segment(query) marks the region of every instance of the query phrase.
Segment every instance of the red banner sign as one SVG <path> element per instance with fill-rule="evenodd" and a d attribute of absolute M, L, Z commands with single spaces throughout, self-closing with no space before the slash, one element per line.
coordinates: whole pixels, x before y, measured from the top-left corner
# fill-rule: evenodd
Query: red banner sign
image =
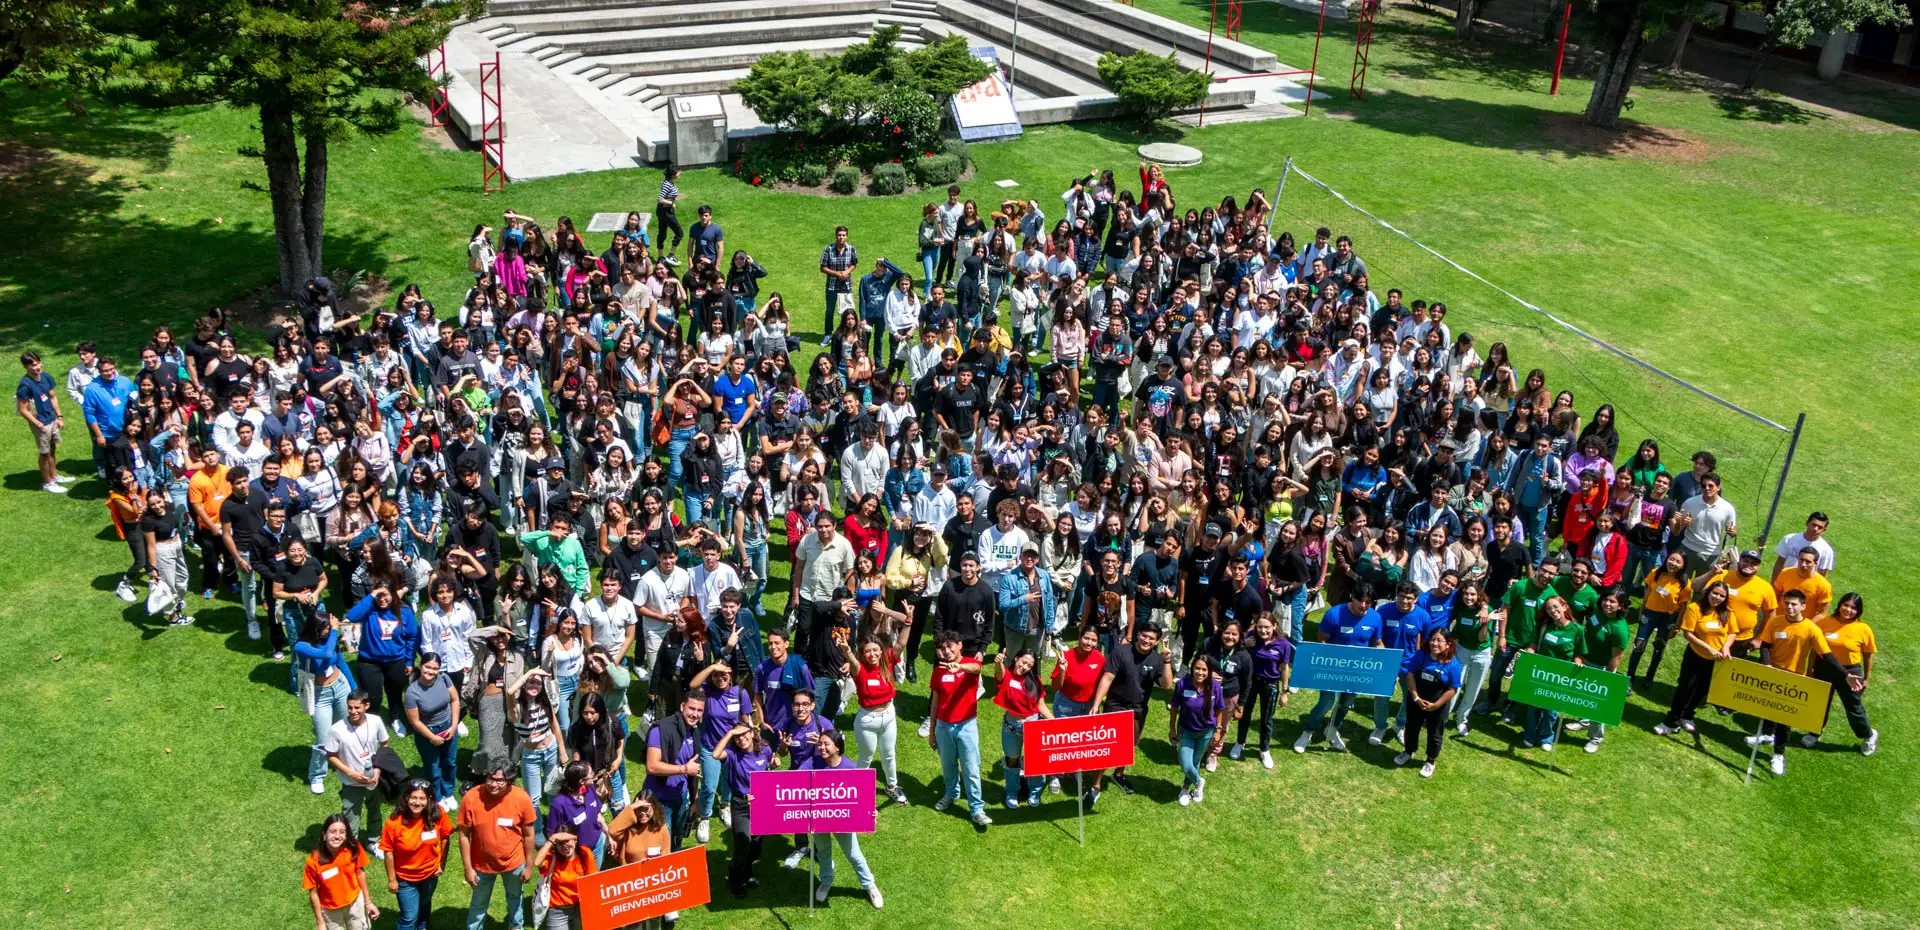
<path fill-rule="evenodd" d="M 582 877 L 578 884 L 579 906 L 584 930 L 614 930 L 674 911 L 683 911 L 710 902 L 705 847 L 697 846 L 664 856 Z"/>
<path fill-rule="evenodd" d="M 1134 715 L 1128 710 L 1090 716 L 1031 720 L 1024 725 L 1021 770 L 1026 776 L 1045 776 L 1128 766 L 1134 763 Z"/>

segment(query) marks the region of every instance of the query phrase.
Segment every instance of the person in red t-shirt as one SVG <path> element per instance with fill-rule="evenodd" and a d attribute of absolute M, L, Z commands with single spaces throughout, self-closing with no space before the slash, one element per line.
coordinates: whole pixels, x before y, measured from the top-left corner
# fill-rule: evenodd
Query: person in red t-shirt
<path fill-rule="evenodd" d="M 986 827 L 992 823 L 985 810 L 981 789 L 977 707 L 980 661 L 962 655 L 960 634 L 949 629 L 942 632 L 936 642 L 936 668 L 930 680 L 934 725 L 929 735 L 929 743 L 941 759 L 944 794 L 934 805 L 935 811 L 945 811 L 963 793 L 968 804 L 971 821 L 978 827 Z"/>
<path fill-rule="evenodd" d="M 1007 782 L 1006 803 L 1009 808 L 1019 808 L 1024 794 L 1030 806 L 1039 807 L 1040 796 L 1045 779 L 1040 777 L 1027 778 L 1022 775 L 1021 753 L 1026 722 L 1042 717 L 1053 718 L 1053 711 L 1045 702 L 1038 661 L 1031 650 L 1022 650 L 1010 660 L 1004 650 L 995 655 L 998 682 L 994 702 L 1005 711 L 1001 736 Z"/>
<path fill-rule="evenodd" d="M 895 688 L 892 678 L 898 640 L 905 632 L 901 630 L 896 633 L 895 648 L 886 647 L 878 638 L 871 638 L 862 644 L 853 676 L 859 708 L 854 717 L 853 728 L 858 751 L 857 765 L 867 767 L 877 756 L 887 796 L 898 806 L 909 803 L 898 783 L 896 759 L 897 717 L 893 703 Z"/>
<path fill-rule="evenodd" d="M 1063 654 L 1053 670 L 1050 681 L 1056 689 L 1052 703 L 1053 717 L 1071 717 L 1087 715 L 1097 694 L 1099 681 L 1106 666 L 1106 657 L 1098 650 L 1099 631 L 1091 625 L 1081 628 L 1077 645 Z"/>

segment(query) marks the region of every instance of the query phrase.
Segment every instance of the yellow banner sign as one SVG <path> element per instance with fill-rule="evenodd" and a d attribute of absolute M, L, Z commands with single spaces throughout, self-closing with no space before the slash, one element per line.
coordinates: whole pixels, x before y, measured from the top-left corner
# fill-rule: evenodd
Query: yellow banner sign
<path fill-rule="evenodd" d="M 1736 660 L 1725 660 L 1716 664 L 1707 700 L 1710 704 L 1753 715 L 1800 730 L 1817 732 L 1823 729 L 1828 708 L 1831 687 L 1829 683 L 1756 663 Z"/>

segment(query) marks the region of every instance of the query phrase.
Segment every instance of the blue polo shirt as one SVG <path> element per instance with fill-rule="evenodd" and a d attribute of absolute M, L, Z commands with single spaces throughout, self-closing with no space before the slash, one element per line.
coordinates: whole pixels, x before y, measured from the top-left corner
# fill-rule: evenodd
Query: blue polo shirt
<path fill-rule="evenodd" d="M 1362 614 L 1355 615 L 1349 604 L 1342 603 L 1326 611 L 1319 622 L 1319 629 L 1325 633 L 1329 644 L 1369 647 L 1377 640 L 1382 638 L 1383 623 L 1378 610 L 1368 609 Z"/>
<path fill-rule="evenodd" d="M 1409 656 L 1422 650 L 1424 641 L 1436 624 L 1428 612 L 1417 606 L 1409 611 L 1402 612 L 1396 602 L 1390 602 L 1377 609 L 1382 625 L 1382 638 L 1386 647 L 1400 649 Z"/>
<path fill-rule="evenodd" d="M 1437 620 L 1444 620 L 1450 617 L 1459 592 L 1457 587 L 1453 594 L 1443 597 L 1437 596 L 1437 589 L 1432 589 L 1420 595 L 1417 604 L 1418 608 L 1425 611 Z"/>
<path fill-rule="evenodd" d="M 733 379 L 731 373 L 726 373 L 715 379 L 711 392 L 721 400 L 723 410 L 730 420 L 739 425 L 744 420 L 749 400 L 758 393 L 758 384 L 752 376 L 743 373 L 737 383 Z"/>

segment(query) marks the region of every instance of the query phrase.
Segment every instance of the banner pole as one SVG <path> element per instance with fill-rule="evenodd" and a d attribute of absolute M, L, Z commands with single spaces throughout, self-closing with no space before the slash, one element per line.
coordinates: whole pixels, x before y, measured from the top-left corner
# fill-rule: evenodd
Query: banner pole
<path fill-rule="evenodd" d="M 1076 771 L 1075 775 L 1077 812 L 1079 836 L 1079 844 L 1083 849 L 1085 844 L 1084 835 L 1084 806 L 1085 798 L 1083 784 L 1083 773 Z"/>
<path fill-rule="evenodd" d="M 815 900 L 818 864 L 814 847 L 813 833 L 810 828 L 807 834 L 807 854 L 809 861 L 808 875 L 809 879 L 807 898 L 810 918 L 814 917 Z"/>
<path fill-rule="evenodd" d="M 1753 745 L 1750 754 L 1749 762 L 1743 780 L 1743 785 L 1750 785 L 1760 746 L 1757 740 Z M 1754 736 L 1758 737 L 1765 730 L 1766 720 L 1762 717 L 1758 722 Z"/>

